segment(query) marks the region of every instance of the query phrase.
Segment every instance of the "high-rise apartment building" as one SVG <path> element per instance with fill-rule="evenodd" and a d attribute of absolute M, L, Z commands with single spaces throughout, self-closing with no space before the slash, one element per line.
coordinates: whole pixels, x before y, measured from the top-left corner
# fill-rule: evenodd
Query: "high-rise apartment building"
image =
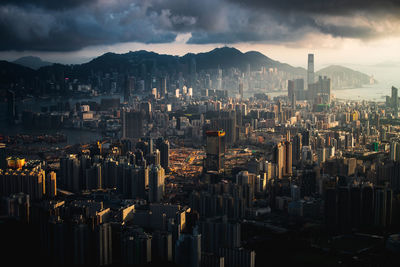
<path fill-rule="evenodd" d="M 285 148 L 285 174 L 286 176 L 290 176 L 293 174 L 292 169 L 292 142 L 289 140 L 288 140 L 284 142 Z"/>
<path fill-rule="evenodd" d="M 312 101 L 317 104 L 328 104 L 330 103 L 331 93 L 331 79 L 330 79 L 325 76 L 323 77 L 319 76 L 318 81 L 309 85 L 308 92 L 308 100 Z"/>
<path fill-rule="evenodd" d="M 301 159 L 302 141 L 302 136 L 300 132 L 293 137 L 293 145 L 292 150 L 293 148 L 293 152 L 292 157 L 293 155 L 292 161 L 294 164 L 298 164 L 299 163 Z"/>
<path fill-rule="evenodd" d="M 50 198 L 56 197 L 57 195 L 57 183 L 56 174 L 54 171 L 50 171 L 52 172 L 47 173 L 45 181 L 45 195 Z"/>
<path fill-rule="evenodd" d="M 181 266 L 192 267 L 200 267 L 201 257 L 201 236 L 195 230 L 193 234 L 181 234 L 175 245 L 175 263 Z"/>
<path fill-rule="evenodd" d="M 156 146 L 157 148 L 160 152 L 160 164 L 164 169 L 167 173 L 168 172 L 169 166 L 169 153 L 170 145 L 168 140 L 164 140 L 160 139 L 162 140 L 157 140 Z"/>
<path fill-rule="evenodd" d="M 143 115 L 141 112 L 129 111 L 124 111 L 122 115 L 122 137 L 123 139 L 136 138 L 141 138 L 143 135 Z"/>
<path fill-rule="evenodd" d="M 227 145 L 233 145 L 237 140 L 237 126 L 236 115 L 236 111 L 232 110 L 230 111 L 220 111 L 218 117 L 213 119 L 212 120 L 212 128 L 215 130 L 223 130 L 226 134 L 225 141 Z"/>
<path fill-rule="evenodd" d="M 208 171 L 222 171 L 224 168 L 225 146 L 225 131 L 207 131 L 206 134 L 207 141 L 206 150 L 205 169 Z"/>
<path fill-rule="evenodd" d="M 11 170 L 13 169 L 5 170 L 0 170 L 0 195 L 5 196 L 22 192 L 29 195 L 31 200 L 39 200 L 44 197 L 45 189 L 45 171 L 39 167 L 31 169 L 21 169 Z"/>
<path fill-rule="evenodd" d="M 164 193 L 164 186 L 165 172 L 163 168 L 159 165 L 153 165 L 153 166 L 150 171 L 149 178 L 149 202 L 159 202 L 162 200 Z"/>

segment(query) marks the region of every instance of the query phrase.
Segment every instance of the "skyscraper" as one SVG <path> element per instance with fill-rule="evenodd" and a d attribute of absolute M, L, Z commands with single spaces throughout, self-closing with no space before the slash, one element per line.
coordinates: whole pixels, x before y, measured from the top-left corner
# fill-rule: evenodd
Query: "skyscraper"
<path fill-rule="evenodd" d="M 294 104 L 293 104 L 295 101 L 294 81 L 292 80 L 288 80 L 288 97 L 290 104 L 291 102 L 292 108 L 294 108 Z"/>
<path fill-rule="evenodd" d="M 400 159 L 396 156 L 398 155 L 400 151 L 399 152 L 400 148 L 400 144 L 398 142 L 392 141 L 390 144 L 390 160 L 395 161 L 399 161 Z"/>
<path fill-rule="evenodd" d="M 292 161 L 294 164 L 298 164 L 299 163 L 301 159 L 302 141 L 302 136 L 300 132 L 293 137 L 293 157 Z"/>
<path fill-rule="evenodd" d="M 293 80 L 288 80 L 288 95 L 289 101 L 292 105 L 294 108 L 295 101 L 298 100 L 305 100 L 306 98 L 304 88 L 304 79 L 297 79 Z"/>
<path fill-rule="evenodd" d="M 308 54 L 308 62 L 307 79 L 307 85 L 313 84 L 314 82 L 314 54 Z"/>
<path fill-rule="evenodd" d="M 206 131 L 207 143 L 206 150 L 205 169 L 208 171 L 222 171 L 224 168 L 225 146 L 225 131 Z"/>
<path fill-rule="evenodd" d="M 141 138 L 143 135 L 143 114 L 140 112 L 127 111 L 123 111 L 122 120 L 122 137 L 123 139 L 130 138 Z"/>
<path fill-rule="evenodd" d="M 288 141 L 285 141 L 285 175 L 290 176 L 292 175 L 292 143 L 290 140 L 286 140 Z"/>
<path fill-rule="evenodd" d="M 54 171 L 50 171 L 52 172 L 47 173 L 45 183 L 45 194 L 50 198 L 56 197 L 57 193 L 56 177 L 56 173 Z"/>
<path fill-rule="evenodd" d="M 243 83 L 241 80 L 239 83 L 239 94 L 241 99 L 243 99 Z"/>
<path fill-rule="evenodd" d="M 201 236 L 195 229 L 193 234 L 181 234 L 175 245 L 175 263 L 181 266 L 192 267 L 200 267 L 201 255 Z"/>
<path fill-rule="evenodd" d="M 150 170 L 149 181 L 149 202 L 159 202 L 162 200 L 164 193 L 164 182 L 165 174 L 164 170 L 161 166 L 153 165 L 152 169 Z"/>
<path fill-rule="evenodd" d="M 94 230 L 95 248 L 95 261 L 96 265 L 100 266 L 109 265 L 112 263 L 112 232 L 111 224 L 109 223 L 104 223 L 97 225 Z"/>
<path fill-rule="evenodd" d="M 159 259 L 165 261 L 172 261 L 172 235 L 170 232 L 164 231 L 157 231 L 153 233 L 153 234 L 151 242 L 152 246 L 152 255 L 155 259 Z"/>
<path fill-rule="evenodd" d="M 135 77 L 131 76 L 127 76 L 125 77 L 124 86 L 124 102 L 129 102 L 131 96 L 134 91 L 135 87 Z"/>
<path fill-rule="evenodd" d="M 232 110 L 230 111 L 220 111 L 219 114 L 218 118 L 213 119 L 212 122 L 212 126 L 214 130 L 223 130 L 226 134 L 225 141 L 227 145 L 231 145 L 235 143 L 237 140 L 237 130 L 236 111 Z"/>
<path fill-rule="evenodd" d="M 151 237 L 147 234 L 140 228 L 134 229 L 136 228 L 127 228 L 121 235 L 121 241 L 122 263 L 124 265 L 143 265 L 149 263 L 151 260 L 151 249 L 152 241 Z"/>
<path fill-rule="evenodd" d="M 148 147 L 147 155 L 149 155 L 149 156 L 153 154 L 154 150 L 153 139 L 150 137 L 148 140 L 148 145 L 147 149 Z"/>
<path fill-rule="evenodd" d="M 161 150 L 160 151 L 160 164 L 164 169 L 167 173 L 168 172 L 169 166 L 169 147 L 170 149 L 169 141 L 167 140 L 157 140 L 157 149 Z"/>
<path fill-rule="evenodd" d="M 394 115 L 397 119 L 398 115 L 398 109 L 399 103 L 398 94 L 398 90 L 397 88 L 392 86 L 392 94 L 391 98 L 392 106 L 394 114 Z"/>
<path fill-rule="evenodd" d="M 296 99 L 297 100 L 305 100 L 304 83 L 304 79 L 295 79 L 294 82 L 294 91 Z"/>
<path fill-rule="evenodd" d="M 80 169 L 80 163 L 79 159 L 76 154 L 71 154 L 66 157 L 60 159 L 60 167 L 61 179 L 61 183 L 64 187 L 65 188 L 74 192 L 78 192 L 81 188 Z"/>
<path fill-rule="evenodd" d="M 160 155 L 160 150 L 156 149 L 152 154 L 152 160 L 153 164 L 158 166 L 159 165 L 161 164 L 160 156 L 161 154 Z"/>
<path fill-rule="evenodd" d="M 3 201 L 2 205 L 3 213 L 4 213 L 8 216 L 15 217 L 22 221 L 23 222 L 27 223 L 29 222 L 30 212 L 29 214 L 30 208 L 30 198 L 28 194 L 21 193 L 17 193 L 10 196 L 3 197 Z"/>
<path fill-rule="evenodd" d="M 2 143 L 0 143 L 0 169 L 6 169 L 7 165 L 6 158 L 6 144 Z"/>
<path fill-rule="evenodd" d="M 375 188 L 374 201 L 374 210 L 375 208 L 374 217 L 374 224 L 377 226 L 381 227 L 385 227 L 386 225 L 386 210 L 387 199 L 386 192 L 385 188 L 381 187 L 377 187 Z"/>
<path fill-rule="evenodd" d="M 275 151 L 274 155 L 275 161 L 277 168 L 276 175 L 278 179 L 282 179 L 283 175 L 285 171 L 285 159 L 284 154 L 285 149 L 281 142 L 279 142 L 275 147 Z"/>
<path fill-rule="evenodd" d="M 323 77 L 319 76 L 319 78 L 317 82 L 310 84 L 309 83 L 308 92 L 308 100 L 315 101 L 319 104 L 328 104 L 330 103 L 331 83 L 331 79 L 330 79 L 325 76 Z"/>
<path fill-rule="evenodd" d="M 374 189 L 372 185 L 372 184 L 367 183 L 362 185 L 361 190 L 361 194 L 362 199 L 361 204 L 361 224 L 364 226 L 371 226 L 374 222 Z"/>

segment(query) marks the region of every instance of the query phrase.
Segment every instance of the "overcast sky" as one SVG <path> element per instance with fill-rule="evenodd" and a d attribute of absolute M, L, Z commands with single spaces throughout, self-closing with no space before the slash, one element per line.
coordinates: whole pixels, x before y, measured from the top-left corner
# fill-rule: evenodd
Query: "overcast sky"
<path fill-rule="evenodd" d="M 26 55 L 36 55 L 46 60 L 67 63 L 81 63 L 109 51 L 119 53 L 144 49 L 167 54 L 182 55 L 188 52 L 202 52 L 226 45 L 235 47 L 243 51 L 257 50 L 274 59 L 297 66 L 305 66 L 307 53 L 315 53 L 317 68 L 329 64 L 363 64 L 367 65 L 400 61 L 400 1 L 396 0 L 213 0 L 66 0 L 59 1 L 49 0 L 2 0 L 0 4 L 0 58 L 10 60 Z"/>

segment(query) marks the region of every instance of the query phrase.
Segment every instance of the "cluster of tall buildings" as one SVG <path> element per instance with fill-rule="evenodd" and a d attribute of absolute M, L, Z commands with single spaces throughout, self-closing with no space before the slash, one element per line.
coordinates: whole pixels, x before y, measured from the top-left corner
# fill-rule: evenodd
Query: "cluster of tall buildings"
<path fill-rule="evenodd" d="M 293 109 L 296 105 L 296 100 L 302 101 L 307 100 L 315 104 L 315 105 L 322 104 L 330 104 L 331 100 L 331 79 L 325 76 L 323 77 L 319 76 L 317 80 L 315 80 L 314 65 L 314 54 L 309 54 L 308 57 L 307 82 L 306 86 L 302 78 L 292 80 L 288 80 L 288 97 Z"/>
<path fill-rule="evenodd" d="M 375 226 L 383 228 L 391 226 L 392 222 L 393 204 L 392 205 L 393 192 L 390 188 L 381 186 L 374 186 L 371 184 L 364 184 L 360 185 L 352 184 L 353 185 L 342 186 L 338 186 L 334 188 L 327 188 L 325 192 L 325 218 L 328 228 L 339 229 L 342 231 L 348 231 L 352 228 L 366 228 Z"/>
<path fill-rule="evenodd" d="M 86 190 L 109 189 L 115 189 L 124 196 L 130 198 L 145 198 L 152 202 L 160 202 L 164 194 L 164 185 L 165 173 L 169 167 L 169 145 L 168 140 L 158 139 L 155 146 L 151 138 L 148 142 L 141 141 L 136 144 L 136 151 L 130 151 L 123 155 L 122 150 L 118 155 L 111 157 L 104 157 L 100 154 L 95 155 L 85 154 L 78 155 L 72 154 L 60 159 L 60 184 L 63 188 L 72 192 L 80 192 Z M 100 152 L 96 145 L 92 150 Z M 131 142 L 125 142 L 126 147 Z M 156 148 L 154 151 L 154 147 L 159 147 L 161 151 Z"/>
<path fill-rule="evenodd" d="M 0 169 L 0 194 L 3 196 L 7 196 L 13 194 L 24 193 L 29 195 L 31 200 L 39 200 L 46 197 L 53 198 L 57 193 L 56 186 L 57 188 L 56 175 L 54 172 L 50 172 L 46 173 L 42 167 L 40 162 L 32 161 L 25 163 L 24 159 L 12 158 L 8 158 L 7 167 L 9 168 Z"/>
<path fill-rule="evenodd" d="M 292 160 L 293 154 L 292 143 L 289 136 L 288 137 L 286 141 L 277 143 L 275 147 L 274 158 L 276 170 L 275 172 L 278 179 L 282 179 L 284 177 L 291 176 L 292 174 Z"/>
<path fill-rule="evenodd" d="M 188 73 L 165 74 L 146 70 L 147 64 L 141 65 L 139 73 L 106 75 L 98 81 L 103 91 L 123 91 L 124 102 L 117 98 L 104 98 L 99 102 L 83 101 L 69 108 L 63 104 L 58 110 L 66 125 L 100 129 L 106 137 L 96 141 L 73 146 L 33 148 L 28 151 L 17 141 L 0 144 L 0 188 L 2 213 L 30 225 L 40 233 L 40 247 L 50 264 L 138 265 L 174 263 L 183 266 L 252 266 L 266 264 L 263 245 L 284 240 L 298 241 L 302 237 L 289 235 L 295 230 L 302 236 L 306 223 L 311 223 L 330 237 L 345 233 L 364 232 L 377 234 L 394 233 L 400 226 L 400 153 L 400 128 L 397 124 L 398 95 L 394 88 L 386 106 L 371 102 L 341 101 L 331 98 L 331 83 L 328 77 L 314 77 L 314 55 L 309 54 L 307 79 L 282 76 L 278 70 L 264 68 L 255 74 L 249 66 L 244 74 L 231 69 L 229 75 L 219 68 L 211 74 L 206 72 L 197 73 L 196 61 L 190 61 Z M 252 88 L 260 87 L 263 79 L 270 76 L 280 86 L 283 79 L 288 86 L 288 96 L 269 97 L 263 93 L 247 99 L 244 95 Z M 15 158 L 8 158 L 8 154 L 25 154 L 47 159 L 41 163 Z M 318 251 L 312 238 L 301 242 Z M 238 93 L 237 97 L 228 97 L 227 87 Z"/>

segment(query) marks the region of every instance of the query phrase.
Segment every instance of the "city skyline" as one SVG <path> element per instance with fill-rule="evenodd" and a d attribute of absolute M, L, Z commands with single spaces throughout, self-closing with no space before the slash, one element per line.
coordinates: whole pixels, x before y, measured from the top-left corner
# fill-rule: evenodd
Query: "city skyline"
<path fill-rule="evenodd" d="M 63 1 L 41 0 L 5 0 L 0 3 L 0 60 L 0 82 L 0 235 L 5 246 L 3 262 L 21 265 L 220 267 L 309 266 L 352 266 L 383 267 L 400 266 L 400 85 L 398 44 L 400 40 L 400 3 L 396 0 L 246 0 L 75 0 Z"/>

